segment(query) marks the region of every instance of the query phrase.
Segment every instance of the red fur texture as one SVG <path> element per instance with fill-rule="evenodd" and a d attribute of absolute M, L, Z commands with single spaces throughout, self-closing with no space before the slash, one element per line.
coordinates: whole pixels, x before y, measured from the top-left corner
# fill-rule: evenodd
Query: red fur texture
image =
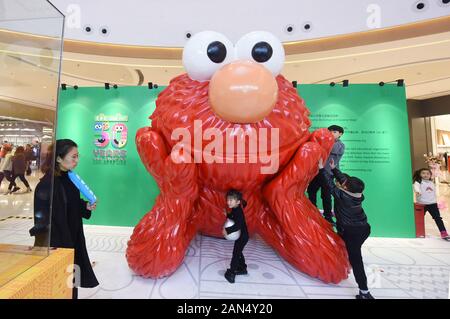
<path fill-rule="evenodd" d="M 139 275 L 146 277 L 157 278 L 173 274 L 182 262 L 190 242 L 197 233 L 220 237 L 225 219 L 222 211 L 226 206 L 225 192 L 232 188 L 240 190 L 248 203 L 244 211 L 250 234 L 258 234 L 284 258 L 298 270 L 327 282 L 337 283 L 348 277 L 349 267 L 344 243 L 305 196 L 305 191 L 309 183 L 318 172 L 318 160 L 328 156 L 333 144 L 333 136 L 324 128 L 309 134 L 310 121 L 308 117 L 309 111 L 290 82 L 280 75 L 276 78 L 279 90 L 277 103 L 271 113 L 262 121 L 252 124 L 234 124 L 225 121 L 215 115 L 208 102 L 208 82 L 196 82 L 184 74 L 173 79 L 165 90 L 158 97 L 155 110 L 151 117 L 152 126 L 140 129 L 136 136 L 136 145 L 142 161 L 157 182 L 161 192 L 157 198 L 154 206 L 141 220 L 135 228 L 128 245 L 126 256 L 131 269 Z M 270 174 L 262 174 L 261 169 L 265 164 L 259 160 L 254 164 L 248 161 L 227 163 L 224 154 L 217 155 L 224 161 L 211 163 L 193 161 L 193 154 L 199 150 L 193 147 L 192 152 L 177 152 L 171 155 L 171 151 L 178 141 L 171 136 L 175 129 L 183 128 L 190 133 L 192 146 L 194 143 L 194 120 L 201 120 L 201 131 L 216 127 L 223 135 L 222 143 L 225 150 L 226 137 L 232 137 L 248 146 L 250 142 L 245 132 L 278 129 L 279 135 L 279 149 L 267 148 L 278 156 L 279 165 L 276 171 Z M 203 138 L 200 144 L 203 148 L 212 141 Z M 249 151 L 243 155 L 245 160 L 252 155 Z"/>

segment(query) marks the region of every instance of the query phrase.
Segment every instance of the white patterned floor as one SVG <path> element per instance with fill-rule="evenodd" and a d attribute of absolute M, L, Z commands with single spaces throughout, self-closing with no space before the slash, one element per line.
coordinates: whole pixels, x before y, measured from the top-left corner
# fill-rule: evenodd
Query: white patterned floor
<path fill-rule="evenodd" d="M 92 261 L 96 262 L 94 269 L 101 286 L 91 289 L 80 289 L 79 298 L 86 298 L 222 298 L 353 298 L 357 291 L 356 284 L 352 275 L 346 280 L 337 285 L 325 284 L 295 270 L 260 239 L 252 238 L 244 250 L 249 270 L 249 276 L 238 276 L 235 284 L 230 284 L 222 277 L 230 261 L 233 242 L 203 236 L 199 236 L 192 242 L 181 267 L 170 277 L 158 280 L 145 279 L 135 275 L 129 270 L 125 257 L 126 244 L 133 229 L 123 227 L 85 226 L 88 250 Z M 363 247 L 363 254 L 372 294 L 377 298 L 449 298 L 450 244 L 438 238 L 415 239 L 369 238 Z M 13 244 L 30 245 L 32 241 L 26 232 L 32 226 L 32 219 L 10 218 L 0 222 L 0 242 Z"/>
<path fill-rule="evenodd" d="M 352 275 L 338 285 L 328 285 L 295 270 L 260 239 L 252 238 L 244 251 L 249 269 L 249 275 L 237 277 L 235 284 L 229 284 L 222 276 L 230 261 L 233 243 L 225 240 L 199 236 L 192 242 L 181 267 L 170 277 L 158 280 L 145 279 L 134 275 L 129 269 L 125 257 L 126 244 L 133 229 L 125 227 L 85 226 L 88 250 L 92 261 L 96 262 L 94 269 L 101 286 L 91 289 L 80 289 L 79 298 L 253 298 L 353 298 L 357 291 L 357 286 Z M 437 238 L 438 234 L 434 221 L 427 214 L 427 239 L 369 238 L 363 247 L 363 256 L 369 280 L 369 286 L 375 298 L 449 298 L 450 252 L 450 243 Z M 33 239 L 27 234 L 32 225 L 32 193 L 12 195 L 0 195 L 0 243 L 7 243 L 23 245 L 33 245 Z M 448 201 L 450 197 L 450 186 L 441 185 L 441 196 Z M 447 225 L 450 218 L 449 209 L 440 211 Z M 38 178 L 35 175 L 29 179 L 33 187 Z"/>
<path fill-rule="evenodd" d="M 238 276 L 235 284 L 230 284 L 222 277 L 230 261 L 233 242 L 201 236 L 197 237 L 192 243 L 183 264 L 176 273 L 169 277 L 158 280 L 144 279 L 132 274 L 128 268 L 124 254 L 128 237 L 131 232 L 119 232 L 115 229 L 94 227 L 86 227 L 87 242 L 91 257 L 97 264 L 94 269 L 101 284 L 99 288 L 81 290 L 80 297 L 85 298 L 246 298 L 353 298 L 358 289 L 352 275 L 338 285 L 328 285 L 301 273 L 294 269 L 261 240 L 256 238 L 251 240 L 244 251 L 249 269 L 249 276 Z M 417 239 L 398 239 L 370 238 L 364 246 L 363 254 L 371 290 L 376 298 L 449 298 L 450 244 L 437 238 Z"/>

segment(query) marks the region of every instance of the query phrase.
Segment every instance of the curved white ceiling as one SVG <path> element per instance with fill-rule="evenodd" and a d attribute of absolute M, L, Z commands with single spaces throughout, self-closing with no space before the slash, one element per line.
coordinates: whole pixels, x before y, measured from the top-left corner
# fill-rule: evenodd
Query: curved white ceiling
<path fill-rule="evenodd" d="M 224 34 L 235 43 L 242 35 L 255 30 L 266 30 L 276 35 L 284 42 L 331 36 L 399 25 L 450 15 L 450 0 L 342 0 L 338 1 L 324 0 L 231 0 L 224 1 L 212 0 L 162 0 L 158 1 L 150 0 L 51 0 L 53 4 L 66 15 L 65 28 L 65 38 L 87 41 L 134 45 L 181 47 L 186 43 L 186 33 L 193 33 L 205 30 L 214 30 Z M 420 11 L 417 7 L 420 2 L 425 6 Z M 304 28 L 305 24 L 311 25 L 309 31 Z M 90 33 L 85 31 L 86 26 L 92 28 Z M 102 34 L 102 27 L 107 30 L 106 35 Z M 286 30 L 289 26 L 293 28 L 291 33 Z"/>
<path fill-rule="evenodd" d="M 35 0 L 31 1 L 27 0 L 0 0 L 0 22 L 7 21 L 12 21 L 32 19 L 61 18 L 63 17 L 62 13 L 57 10 L 49 1 L 43 0 Z"/>

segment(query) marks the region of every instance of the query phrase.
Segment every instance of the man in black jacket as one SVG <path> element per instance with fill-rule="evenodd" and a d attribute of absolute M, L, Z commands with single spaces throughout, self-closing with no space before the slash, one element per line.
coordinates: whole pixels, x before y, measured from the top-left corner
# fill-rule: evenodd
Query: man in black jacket
<path fill-rule="evenodd" d="M 340 236 L 344 240 L 354 275 L 360 291 L 356 298 L 359 299 L 374 299 L 368 290 L 367 279 L 364 268 L 361 251 L 361 247 L 364 242 L 370 235 L 370 225 L 368 224 L 367 217 L 362 206 L 364 199 L 363 191 L 365 186 L 363 181 L 356 177 L 351 177 L 340 172 L 337 168 L 333 160 L 330 162 L 330 166 L 339 186 L 333 182 L 333 178 L 324 168 L 322 158 L 319 162 L 320 175 L 328 186 L 334 199 L 334 212 L 336 219 L 336 227 Z"/>

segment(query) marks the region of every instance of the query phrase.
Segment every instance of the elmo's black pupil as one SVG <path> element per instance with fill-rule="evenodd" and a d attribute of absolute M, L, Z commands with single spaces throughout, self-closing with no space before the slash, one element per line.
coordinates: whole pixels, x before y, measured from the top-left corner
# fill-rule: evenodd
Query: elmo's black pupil
<path fill-rule="evenodd" d="M 218 41 L 214 41 L 208 45 L 207 52 L 207 54 L 210 60 L 215 63 L 221 63 L 225 60 L 227 53 L 227 52 L 226 48 L 224 44 Z"/>
<path fill-rule="evenodd" d="M 255 45 L 252 50 L 252 56 L 254 60 L 260 63 L 262 63 L 266 62 L 272 57 L 273 51 L 272 47 L 266 42 L 260 42 L 256 44 Z"/>

